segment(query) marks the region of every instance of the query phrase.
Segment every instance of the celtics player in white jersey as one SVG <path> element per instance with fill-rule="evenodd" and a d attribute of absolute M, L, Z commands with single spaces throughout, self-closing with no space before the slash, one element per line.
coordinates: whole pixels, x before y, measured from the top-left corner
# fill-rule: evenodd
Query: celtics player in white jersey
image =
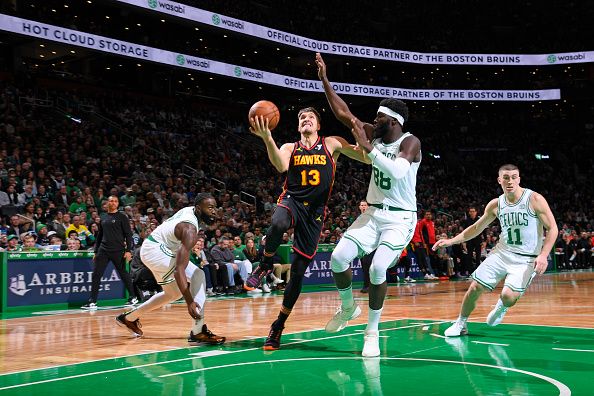
<path fill-rule="evenodd" d="M 472 274 L 472 282 L 463 299 L 460 316 L 444 333 L 448 338 L 467 334 L 467 319 L 475 308 L 477 300 L 485 290 L 492 291 L 501 280 L 506 278 L 500 297 L 492 311 L 488 314 L 486 322 L 491 326 L 496 326 L 501 322 L 508 309 L 514 305 L 529 285 L 534 275 L 544 273 L 547 267 L 547 258 L 557 238 L 558 230 L 555 220 L 547 202 L 540 194 L 519 186 L 520 178 L 518 167 L 509 163 L 500 167 L 498 174 L 498 182 L 503 190 L 503 194 L 488 203 L 483 216 L 475 223 L 453 238 L 440 240 L 433 245 L 433 250 L 461 243 L 476 237 L 495 219 L 499 220 L 501 228 L 500 240 L 494 249 Z M 543 226 L 547 231 L 543 242 Z"/>
<path fill-rule="evenodd" d="M 140 257 L 142 261 L 152 272 L 156 280 L 162 287 L 163 291 L 154 295 L 148 300 L 135 309 L 117 316 L 116 320 L 119 325 L 125 327 L 133 334 L 139 337 L 143 335 L 140 324 L 140 317 L 144 314 L 164 306 L 183 297 L 187 305 L 188 312 L 194 322 L 187 341 L 194 343 L 220 344 L 224 343 L 225 337 L 218 336 L 209 331 L 204 322 L 203 310 L 206 297 L 205 290 L 205 276 L 202 270 L 189 261 L 190 252 L 197 242 L 200 221 L 208 225 L 213 224 L 215 220 L 216 208 L 216 202 L 212 195 L 205 193 L 197 194 L 194 206 L 186 207 L 180 210 L 160 225 L 146 238 L 141 247 Z"/>
<path fill-rule="evenodd" d="M 395 265 L 403 250 L 412 238 L 416 223 L 416 178 L 421 160 L 421 145 L 419 139 L 409 133 L 405 133 L 402 128 L 408 117 L 408 108 L 402 101 L 394 99 L 384 99 L 380 103 L 373 125 L 364 123 L 355 118 L 344 101 L 336 94 L 326 76 L 326 66 L 319 52 L 316 57 L 319 77 L 323 84 L 326 97 L 337 119 L 350 128 L 359 146 L 366 154 L 366 162 L 372 164 L 372 174 L 366 199 L 370 208 L 359 216 L 347 231 L 334 250 L 331 260 L 331 265 L 341 301 L 341 306 L 326 326 L 326 332 L 337 332 L 344 328 L 349 321 L 360 315 L 361 310 L 354 301 L 352 290 L 352 272 L 350 266 L 354 259 L 376 250 L 370 269 L 369 304 L 368 324 L 364 334 L 364 345 L 362 353 L 363 357 L 375 357 L 380 355 L 378 327 L 387 290 L 386 273 L 387 269 Z M 371 143 L 368 136 L 373 138 Z"/>

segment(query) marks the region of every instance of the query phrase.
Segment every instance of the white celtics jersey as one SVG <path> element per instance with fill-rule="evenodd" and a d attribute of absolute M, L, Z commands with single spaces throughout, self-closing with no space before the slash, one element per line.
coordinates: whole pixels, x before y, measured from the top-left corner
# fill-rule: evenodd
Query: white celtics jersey
<path fill-rule="evenodd" d="M 175 236 L 174 231 L 177 224 L 185 222 L 194 225 L 198 231 L 199 229 L 199 225 L 198 220 L 194 213 L 194 206 L 186 207 L 180 210 L 174 215 L 157 227 L 150 235 L 155 241 L 163 245 L 170 250 L 174 254 L 176 253 L 182 242 Z"/>
<path fill-rule="evenodd" d="M 406 210 L 417 211 L 416 194 L 416 179 L 421 160 L 418 162 L 413 162 L 405 177 L 398 179 L 392 179 L 375 166 L 372 167 L 372 174 L 366 199 L 369 204 L 384 204 Z M 384 144 L 381 139 L 375 139 L 372 143 L 380 152 L 390 159 L 394 160 L 398 157 L 400 150 L 400 146 L 403 140 L 412 134 L 406 133 L 395 142 L 388 144 Z"/>
<path fill-rule="evenodd" d="M 522 255 L 535 257 L 541 252 L 543 241 L 543 227 L 542 223 L 532 208 L 530 208 L 530 199 L 532 191 L 528 189 L 524 189 L 521 197 L 515 204 L 510 204 L 507 200 L 504 193 L 498 199 L 498 217 L 501 227 L 500 241 L 498 244 L 498 248 Z"/>

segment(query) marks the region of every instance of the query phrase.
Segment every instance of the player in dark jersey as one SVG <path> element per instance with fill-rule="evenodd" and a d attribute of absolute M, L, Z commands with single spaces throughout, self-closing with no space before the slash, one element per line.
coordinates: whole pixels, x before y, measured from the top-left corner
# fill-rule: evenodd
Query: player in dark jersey
<path fill-rule="evenodd" d="M 260 265 L 245 283 L 245 289 L 252 290 L 258 286 L 263 277 L 272 270 L 272 257 L 281 243 L 283 233 L 290 227 L 295 227 L 293 248 L 296 254 L 291 266 L 291 277 L 285 289 L 283 301 L 278 317 L 273 323 L 264 345 L 264 350 L 274 350 L 279 349 L 284 324 L 299 296 L 305 271 L 315 254 L 324 221 L 326 206 L 333 186 L 336 160 L 341 153 L 363 162 L 363 154 L 359 148 L 348 143 L 344 138 L 335 136 L 322 137 L 317 134 L 320 128 L 320 115 L 313 107 L 301 109 L 298 115 L 298 128 L 301 138 L 298 142 L 283 144 L 279 149 L 270 132 L 267 119 L 256 117 L 250 120 L 251 132 L 263 139 L 267 149 L 269 160 L 280 173 L 287 172 L 284 188 L 272 217 L 271 224 L 267 231 L 264 255 Z"/>

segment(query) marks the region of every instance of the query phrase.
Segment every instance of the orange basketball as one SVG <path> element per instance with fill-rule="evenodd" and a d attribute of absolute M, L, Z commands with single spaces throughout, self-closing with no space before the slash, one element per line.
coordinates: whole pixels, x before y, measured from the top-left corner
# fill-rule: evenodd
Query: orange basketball
<path fill-rule="evenodd" d="M 256 116 L 261 116 L 269 120 L 269 129 L 272 130 L 277 126 L 280 120 L 280 113 L 277 107 L 274 103 L 265 100 L 261 100 L 253 104 L 249 111 L 248 120 Z"/>

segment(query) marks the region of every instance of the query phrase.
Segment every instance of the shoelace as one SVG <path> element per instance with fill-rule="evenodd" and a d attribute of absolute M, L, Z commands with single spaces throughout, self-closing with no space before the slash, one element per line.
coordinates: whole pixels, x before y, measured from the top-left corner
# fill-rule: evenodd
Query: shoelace
<path fill-rule="evenodd" d="M 339 307 L 336 312 L 336 314 L 340 315 L 340 316 L 343 320 L 347 320 L 349 319 L 352 312 L 349 314 L 347 314 L 347 311 L 342 310 L 342 307 Z"/>

